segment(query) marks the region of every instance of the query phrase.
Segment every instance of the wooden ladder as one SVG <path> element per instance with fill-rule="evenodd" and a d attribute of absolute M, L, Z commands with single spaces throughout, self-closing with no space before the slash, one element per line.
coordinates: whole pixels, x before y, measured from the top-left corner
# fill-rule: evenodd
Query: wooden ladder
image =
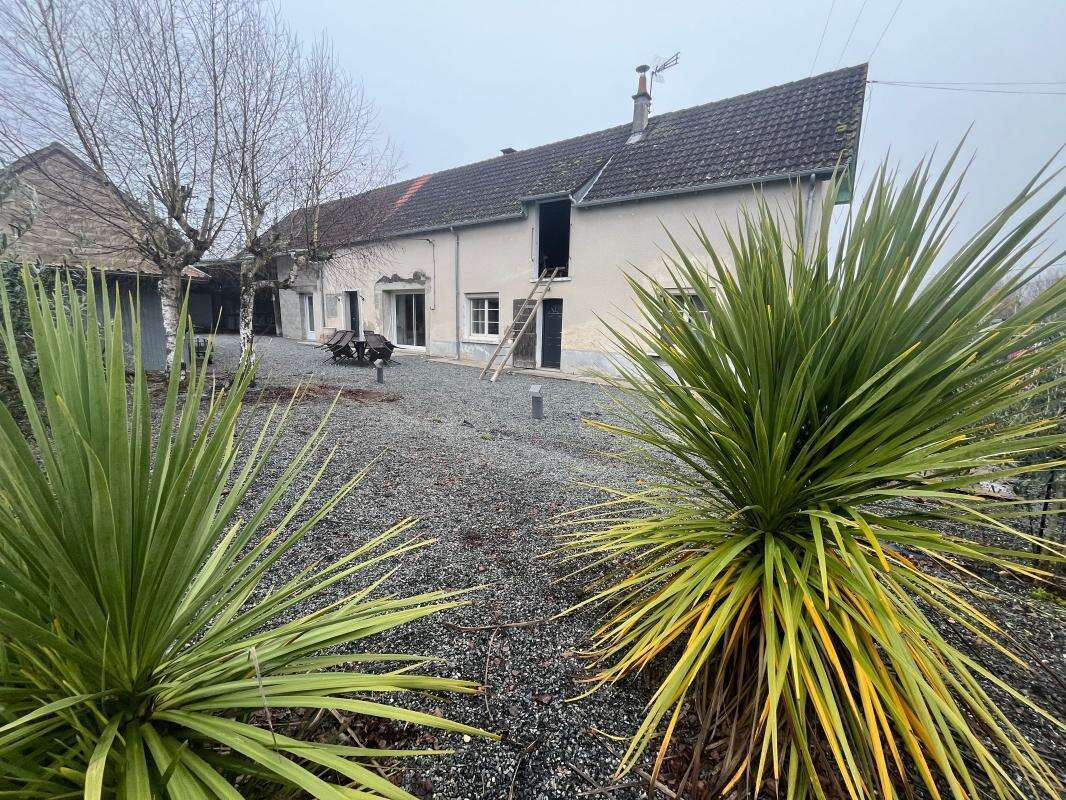
<path fill-rule="evenodd" d="M 502 358 L 491 377 L 492 382 L 496 381 L 514 350 L 514 345 L 524 334 L 536 316 L 536 310 L 550 289 L 553 281 L 563 268 L 558 267 L 539 275 L 530 293 L 515 313 L 511 323 L 507 328 L 479 376 L 479 380 L 484 379 L 505 346 L 510 342 L 511 346 Z"/>

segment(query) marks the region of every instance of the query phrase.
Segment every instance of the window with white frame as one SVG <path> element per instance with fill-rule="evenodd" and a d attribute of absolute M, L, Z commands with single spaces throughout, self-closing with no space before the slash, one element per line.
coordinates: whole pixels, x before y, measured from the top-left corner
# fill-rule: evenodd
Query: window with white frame
<path fill-rule="evenodd" d="M 469 336 L 477 338 L 498 338 L 500 330 L 499 319 L 499 300 L 498 295 L 476 295 L 468 297 L 468 318 Z"/>

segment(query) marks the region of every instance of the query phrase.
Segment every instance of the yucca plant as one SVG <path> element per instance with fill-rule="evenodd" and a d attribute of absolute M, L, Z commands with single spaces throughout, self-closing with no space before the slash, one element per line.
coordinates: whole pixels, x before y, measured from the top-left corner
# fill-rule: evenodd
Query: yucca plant
<path fill-rule="evenodd" d="M 43 399 L 38 409 L 14 358 L 29 434 L 0 406 L 0 796 L 26 798 L 240 798 L 253 787 L 273 786 L 259 797 L 301 791 L 316 798 L 409 798 L 369 763 L 375 758 L 411 754 L 299 740 L 273 728 L 278 709 L 330 709 L 477 735 L 479 730 L 386 702 L 382 696 L 408 692 L 472 692 L 474 684 L 418 673 L 424 659 L 363 651 L 360 640 L 465 602 L 452 591 L 397 597 L 378 592 L 403 554 L 429 543 L 400 524 L 343 556 L 277 581 L 270 573 L 299 540 L 343 500 L 362 475 L 354 475 L 320 507 L 308 508 L 312 490 L 330 463 L 323 420 L 267 491 L 245 507 L 250 488 L 273 461 L 291 409 L 269 408 L 240 423 L 253 368 L 241 368 L 225 390 L 211 385 L 203 363 L 180 364 L 189 324 L 183 321 L 162 403 L 153 403 L 140 355 L 139 326 L 132 324 L 134 369 L 126 376 L 123 309 L 89 279 L 82 294 L 68 275 L 48 286 L 24 272 Z M 15 349 L 8 299 L 4 296 L 5 346 Z M 352 578 L 360 588 L 334 596 Z"/>
<path fill-rule="evenodd" d="M 613 498 L 566 521 L 563 557 L 606 572 L 584 603 L 606 608 L 590 650 L 593 689 L 659 662 L 664 675 L 622 762 L 621 773 L 658 741 L 657 771 L 671 741 L 683 727 L 696 754 L 684 779 L 692 792 L 699 776 L 709 798 L 736 791 L 738 796 L 896 798 L 920 783 L 934 797 L 962 798 L 1059 796 L 1056 775 L 991 697 L 996 691 L 1038 714 L 1043 712 L 938 631 L 938 619 L 1020 663 L 978 598 L 986 574 L 1005 569 L 1038 581 L 1045 573 L 1026 550 L 1035 542 L 1011 524 L 1031 508 L 982 492 L 981 484 L 1047 466 L 1015 457 L 1047 451 L 1064 441 L 1049 419 L 997 425 L 992 419 L 1039 387 L 1032 377 L 1064 357 L 1066 281 L 1060 280 L 1005 320 L 994 311 L 1052 261 L 1038 243 L 1063 190 L 1041 175 L 954 253 L 946 253 L 962 178 L 953 171 L 954 155 L 942 172 L 923 165 L 902 180 L 883 167 L 853 210 L 837 243 L 829 243 L 833 190 L 810 231 L 797 196 L 793 212 L 760 202 L 718 248 L 698 225 L 699 257 L 674 242 L 662 283 L 637 273 L 630 281 L 640 314 L 611 330 L 618 347 L 620 424 L 591 423 L 631 439 L 641 464 L 658 476 L 637 491 L 614 491 Z M 1044 559 L 1062 560 L 1062 547 L 1038 541 Z"/>

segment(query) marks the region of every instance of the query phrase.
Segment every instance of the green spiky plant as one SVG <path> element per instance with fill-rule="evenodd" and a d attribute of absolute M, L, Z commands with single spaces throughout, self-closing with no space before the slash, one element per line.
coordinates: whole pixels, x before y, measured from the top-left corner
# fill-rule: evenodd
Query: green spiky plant
<path fill-rule="evenodd" d="M 703 797 L 776 791 L 783 797 L 897 798 L 921 783 L 934 798 L 1059 796 L 1056 775 L 989 695 L 994 690 L 1061 726 L 939 632 L 936 618 L 1022 664 L 975 598 L 987 573 L 1005 569 L 1038 579 L 1045 573 L 1028 559 L 1026 536 L 1011 523 L 1030 508 L 984 495 L 977 484 L 1045 467 L 1047 459 L 1014 460 L 1060 447 L 1064 438 L 1051 419 L 999 425 L 989 421 L 1037 387 L 1031 377 L 1065 357 L 1066 281 L 1059 280 L 1008 319 L 995 319 L 994 310 L 1056 258 L 1040 252 L 1040 238 L 1064 192 L 1052 176 L 1038 176 L 999 214 L 952 254 L 944 252 L 961 189 L 953 158 L 941 173 L 924 165 L 901 181 L 883 167 L 853 210 L 837 245 L 829 243 L 833 190 L 810 232 L 798 196 L 792 213 L 761 202 L 718 247 L 697 227 L 699 259 L 673 241 L 665 286 L 691 288 L 684 298 L 643 274 L 631 279 L 640 316 L 611 330 L 621 353 L 615 385 L 623 422 L 592 424 L 628 438 L 658 478 L 571 518 L 562 536 L 565 558 L 608 570 L 584 602 L 606 609 L 590 650 L 593 689 L 660 662 L 664 676 L 619 768 L 623 773 L 658 740 L 657 772 L 690 707 L 700 715 L 679 746 L 696 751 L 681 781 Z M 1039 541 L 1044 557 L 1062 561 L 1063 547 Z"/>
<path fill-rule="evenodd" d="M 161 405 L 152 402 L 140 355 L 139 326 L 133 325 L 134 368 L 126 377 L 123 312 L 89 279 L 81 296 L 68 275 L 49 286 L 23 272 L 44 398 L 39 410 L 13 358 L 31 434 L 26 438 L 7 408 L 0 407 L 0 797 L 233 799 L 269 784 L 268 797 L 297 790 L 319 799 L 412 797 L 380 775 L 371 759 L 412 754 L 298 740 L 271 728 L 276 709 L 331 709 L 477 735 L 473 728 L 382 701 L 383 696 L 415 691 L 472 692 L 474 684 L 419 674 L 423 659 L 362 651 L 360 640 L 463 603 L 456 593 L 440 591 L 411 597 L 380 596 L 376 589 L 396 570 L 395 559 L 429 541 L 404 535 L 406 522 L 329 564 L 305 568 L 278 584 L 269 570 L 348 494 L 362 475 L 353 476 L 319 508 L 307 507 L 313 487 L 328 467 L 332 451 L 324 456 L 325 418 L 265 494 L 243 510 L 250 489 L 273 461 L 292 406 L 240 423 L 242 403 L 255 369 L 242 366 L 227 389 L 211 387 L 203 363 L 189 363 L 183 389 L 180 358 L 191 329 L 184 318 Z M 16 347 L 5 295 L 3 339 L 10 352 Z M 360 580 L 363 588 L 329 599 L 349 578 Z"/>

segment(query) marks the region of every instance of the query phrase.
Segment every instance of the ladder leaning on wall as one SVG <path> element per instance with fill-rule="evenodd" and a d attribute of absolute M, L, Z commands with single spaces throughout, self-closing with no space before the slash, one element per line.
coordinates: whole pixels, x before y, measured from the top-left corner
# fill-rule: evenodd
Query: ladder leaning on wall
<path fill-rule="evenodd" d="M 491 381 L 496 381 L 514 351 L 514 344 L 518 342 L 536 317 L 536 311 L 551 287 L 553 281 L 563 268 L 558 267 L 539 275 L 529 295 L 515 313 L 510 324 L 501 337 L 490 358 L 480 374 L 479 379 L 483 379 L 489 372 L 505 345 L 511 345 L 501 359 L 492 374 Z"/>

